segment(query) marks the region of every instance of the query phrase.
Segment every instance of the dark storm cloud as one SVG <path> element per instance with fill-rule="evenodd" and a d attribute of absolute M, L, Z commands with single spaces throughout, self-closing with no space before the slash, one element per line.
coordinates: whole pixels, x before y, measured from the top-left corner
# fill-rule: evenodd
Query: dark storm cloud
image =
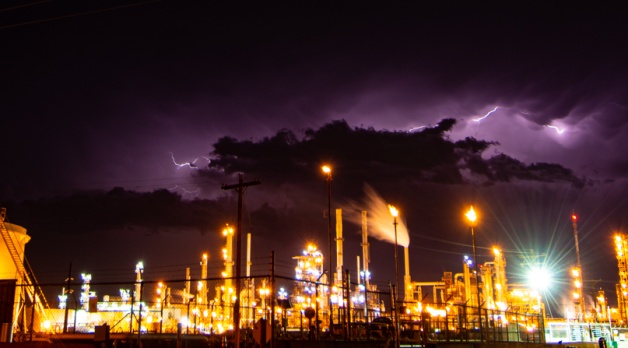
<path fill-rule="evenodd" d="M 454 143 L 445 137 L 457 122 L 452 119 L 444 119 L 435 126 L 414 132 L 394 132 L 360 128 L 352 128 L 344 121 L 335 121 L 316 130 L 307 129 L 301 137 L 288 130 L 282 130 L 275 135 L 258 141 L 239 141 L 231 137 L 221 138 L 214 146 L 213 157 L 208 168 L 228 173 L 243 172 L 269 178 L 270 183 L 279 184 L 287 180 L 301 180 L 312 176 L 312 172 L 323 163 L 337 163 L 347 172 L 367 182 L 385 177 L 404 182 L 433 182 L 447 184 L 461 184 L 466 182 L 461 170 L 466 169 L 474 176 L 483 178 L 482 183 L 508 182 L 516 179 L 552 182 L 567 182 L 579 187 L 584 184 L 582 179 L 576 177 L 571 170 L 558 164 L 538 163 L 527 165 L 504 154 L 484 159 L 483 154 L 496 143 L 468 138 Z M 273 176 L 277 171 L 281 171 L 282 176 Z"/>

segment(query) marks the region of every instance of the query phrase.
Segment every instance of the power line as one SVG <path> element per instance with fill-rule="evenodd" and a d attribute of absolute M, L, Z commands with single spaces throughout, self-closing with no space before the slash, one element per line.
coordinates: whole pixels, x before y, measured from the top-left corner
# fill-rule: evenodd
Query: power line
<path fill-rule="evenodd" d="M 101 9 L 81 12 L 77 13 L 69 14 L 29 21 L 0 26 L 0 30 L 5 29 L 25 26 L 59 20 L 69 18 L 78 17 L 82 16 L 113 11 L 132 7 L 141 6 L 152 3 L 158 2 L 160 0 L 151 0 L 142 2 L 139 3 L 129 4 L 117 6 Z M 36 5 L 46 2 L 45 0 L 44 2 L 34 3 L 28 5 L 18 6 L 1 10 L 0 12 L 11 10 L 21 7 Z"/>

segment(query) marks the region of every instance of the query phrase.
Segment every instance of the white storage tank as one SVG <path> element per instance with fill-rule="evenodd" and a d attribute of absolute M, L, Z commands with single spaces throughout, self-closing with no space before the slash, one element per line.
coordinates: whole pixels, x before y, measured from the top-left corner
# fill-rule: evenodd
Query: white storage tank
<path fill-rule="evenodd" d="M 5 212 L 4 207 L 0 213 L 0 322 L 0 342 L 5 343 L 12 342 L 13 325 L 13 321 L 16 315 L 17 305 L 19 298 L 19 292 L 15 287 L 23 282 L 22 276 L 25 251 L 25 246 L 29 241 L 31 237 L 27 235 L 25 227 L 5 222 Z"/>
<path fill-rule="evenodd" d="M 25 245 L 29 242 L 31 237 L 27 235 L 27 230 L 21 226 L 5 222 L 4 223 L 0 222 L 0 229 L 2 234 L 2 238 L 0 242 L 0 279 L 21 279 L 18 269 L 18 267 L 15 263 L 13 253 L 19 259 L 20 265 L 23 265 Z M 10 237 L 10 241 L 6 239 Z"/>

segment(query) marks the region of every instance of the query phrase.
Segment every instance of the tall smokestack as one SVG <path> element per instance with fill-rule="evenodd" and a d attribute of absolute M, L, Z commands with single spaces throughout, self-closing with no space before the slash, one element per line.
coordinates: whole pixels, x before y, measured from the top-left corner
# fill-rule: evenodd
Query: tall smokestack
<path fill-rule="evenodd" d="M 405 270 L 404 279 L 404 300 L 407 301 L 412 301 L 412 287 L 410 274 L 409 257 L 409 247 L 407 246 L 405 247 L 404 248 L 404 266 Z"/>
<path fill-rule="evenodd" d="M 208 289 L 207 276 L 208 278 L 208 255 L 209 254 L 205 253 L 202 255 L 201 266 L 201 272 L 202 292 L 198 295 L 202 298 L 202 303 L 208 303 L 209 300 L 208 295 L 209 290 Z"/>
<path fill-rule="evenodd" d="M 191 294 L 191 283 L 190 285 L 191 278 L 190 273 L 190 269 L 191 268 L 187 267 L 186 268 L 185 274 L 186 272 L 185 279 L 186 277 L 185 286 L 185 301 L 186 301 L 190 300 L 188 298 Z"/>
<path fill-rule="evenodd" d="M 337 262 L 336 275 L 338 283 L 342 283 L 343 265 L 343 246 L 342 223 L 342 209 L 336 209 L 336 242 L 337 258 Z"/>
<path fill-rule="evenodd" d="M 362 217 L 361 221 L 362 221 L 362 244 L 363 263 L 364 283 L 367 289 L 369 284 L 369 266 L 370 260 L 369 251 L 367 219 L 367 211 L 362 211 L 361 213 Z"/>

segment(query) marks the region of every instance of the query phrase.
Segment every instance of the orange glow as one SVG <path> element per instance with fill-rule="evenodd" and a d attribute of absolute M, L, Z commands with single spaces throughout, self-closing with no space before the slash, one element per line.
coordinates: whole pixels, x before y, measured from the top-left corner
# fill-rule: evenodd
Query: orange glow
<path fill-rule="evenodd" d="M 392 205 L 388 205 L 390 212 L 393 217 L 397 217 L 399 213 L 397 209 L 393 206 Z"/>
<path fill-rule="evenodd" d="M 223 235 L 226 236 L 234 233 L 234 230 L 228 223 L 223 230 Z"/>
<path fill-rule="evenodd" d="M 477 216 L 473 208 L 473 206 L 471 206 L 469 210 L 465 215 L 467 218 L 471 223 L 475 223 L 477 219 Z"/>

